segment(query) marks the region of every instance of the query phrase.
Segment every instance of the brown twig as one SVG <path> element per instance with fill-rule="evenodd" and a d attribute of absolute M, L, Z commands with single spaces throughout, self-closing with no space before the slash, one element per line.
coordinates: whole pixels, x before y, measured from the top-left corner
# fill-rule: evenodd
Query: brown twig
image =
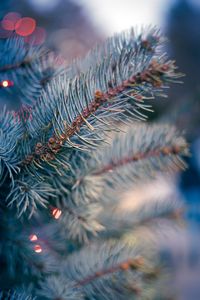
<path fill-rule="evenodd" d="M 41 144 L 43 143 L 38 142 L 35 147 L 35 152 L 24 160 L 23 164 L 27 165 L 28 164 L 35 160 L 39 161 L 41 159 L 48 162 L 49 161 L 54 160 L 56 154 L 61 148 L 64 142 L 69 140 L 73 135 L 79 132 L 82 125 L 86 123 L 88 126 L 92 126 L 88 123 L 87 119 L 98 110 L 100 106 L 101 106 L 113 98 L 125 91 L 129 91 L 133 87 L 140 84 L 148 83 L 155 87 L 159 87 L 162 86 L 162 76 L 169 71 L 174 68 L 172 62 L 170 62 L 163 64 L 156 61 L 152 61 L 148 68 L 142 72 L 132 76 L 127 80 L 123 81 L 122 84 L 116 87 L 111 87 L 105 92 L 100 91 L 96 91 L 93 99 L 88 106 L 84 108 L 82 112 L 77 116 L 71 124 L 64 123 L 65 131 L 61 134 L 54 135 L 50 137 L 48 143 Z M 138 101 L 142 101 L 142 96 L 136 93 L 135 93 L 134 97 Z"/>
<path fill-rule="evenodd" d="M 119 167 L 121 167 L 129 163 L 138 161 L 142 159 L 146 159 L 151 157 L 155 157 L 161 155 L 168 156 L 166 155 L 174 154 L 176 155 L 182 152 L 183 150 L 183 146 L 173 145 L 171 146 L 166 146 L 156 149 L 145 152 L 143 152 L 137 153 L 132 156 L 129 157 L 125 157 L 115 162 L 115 161 L 105 166 L 101 169 L 97 171 L 94 173 L 93 174 L 98 176 L 113 170 Z"/>
<path fill-rule="evenodd" d="M 91 275 L 77 282 L 76 286 L 81 286 L 89 284 L 93 281 L 108 274 L 117 273 L 115 272 L 122 271 L 126 271 L 130 269 L 138 270 L 139 269 L 144 266 L 144 261 L 142 257 L 138 257 L 134 259 L 129 259 L 123 262 L 109 268 L 98 271 Z"/>

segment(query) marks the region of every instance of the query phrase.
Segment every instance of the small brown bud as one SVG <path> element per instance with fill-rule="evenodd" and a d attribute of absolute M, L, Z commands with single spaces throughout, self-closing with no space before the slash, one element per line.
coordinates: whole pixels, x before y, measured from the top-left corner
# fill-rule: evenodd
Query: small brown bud
<path fill-rule="evenodd" d="M 170 153 L 171 152 L 169 147 L 166 146 L 161 149 L 161 153 L 165 155 L 169 155 Z"/>
<path fill-rule="evenodd" d="M 103 94 L 100 90 L 96 90 L 98 91 L 95 91 L 95 98 L 100 99 L 98 98 L 102 98 Z"/>
<path fill-rule="evenodd" d="M 140 154 L 135 154 L 132 159 L 134 161 L 136 161 L 140 159 Z"/>
<path fill-rule="evenodd" d="M 121 264 L 120 265 L 120 269 L 124 270 L 128 270 L 130 267 L 130 263 L 129 262 L 125 262 Z"/>
<path fill-rule="evenodd" d="M 96 277 L 98 277 L 102 276 L 102 272 L 101 271 L 97 271 L 95 274 Z"/>
<path fill-rule="evenodd" d="M 51 144 L 55 143 L 55 141 L 56 141 L 54 137 L 49 138 L 49 141 L 47 141 Z"/>
<path fill-rule="evenodd" d="M 161 87 L 162 85 L 162 81 L 158 79 L 154 80 L 153 79 L 152 83 L 154 87 Z"/>
<path fill-rule="evenodd" d="M 35 147 L 39 149 L 42 148 L 43 144 L 42 146 L 42 143 L 39 142 L 35 145 L 37 146 Z"/>

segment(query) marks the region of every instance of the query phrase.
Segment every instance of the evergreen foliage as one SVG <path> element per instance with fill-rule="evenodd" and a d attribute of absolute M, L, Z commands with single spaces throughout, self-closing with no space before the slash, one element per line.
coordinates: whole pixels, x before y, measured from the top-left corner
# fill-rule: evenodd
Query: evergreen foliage
<path fill-rule="evenodd" d="M 144 123 L 147 112 L 151 111 L 150 99 L 165 95 L 164 91 L 172 82 L 178 82 L 182 74 L 176 72 L 176 66 L 163 52 L 163 39 L 156 28 L 146 28 L 138 33 L 133 29 L 114 36 L 90 52 L 85 59 L 76 61 L 69 66 L 56 67 L 57 57 L 44 49 L 24 44 L 23 40 L 15 37 L 0 42 L 0 81 L 9 79 L 14 83 L 13 87 L 8 87 L 6 91 L 20 98 L 20 102 L 31 104 L 31 117 L 15 119 L 16 113 L 4 108 L 0 114 L 0 187 L 1 191 L 0 208 L 0 269 L 0 299 L 51 299 L 55 300 L 78 299 L 168 299 L 163 288 L 166 284 L 166 270 L 159 258 L 160 249 L 159 242 L 168 230 L 178 230 L 183 205 L 177 198 L 163 199 L 153 199 L 148 203 L 137 203 L 135 210 L 120 213 L 116 210 L 123 202 L 127 193 L 141 186 L 141 190 L 162 173 L 170 174 L 186 167 L 182 157 L 188 154 L 187 144 L 181 134 L 174 127 L 169 125 Z"/>

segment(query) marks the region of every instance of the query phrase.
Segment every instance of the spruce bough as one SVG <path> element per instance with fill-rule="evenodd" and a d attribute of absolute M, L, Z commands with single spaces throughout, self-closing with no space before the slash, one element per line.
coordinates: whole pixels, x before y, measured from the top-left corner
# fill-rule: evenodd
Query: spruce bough
<path fill-rule="evenodd" d="M 156 28 L 147 28 L 138 33 L 132 29 L 109 38 L 102 46 L 98 46 L 87 55 L 85 59 L 75 61 L 70 66 L 56 67 L 56 56 L 42 47 L 28 46 L 20 39 L 14 36 L 7 40 L 1 41 L 0 70 L 1 81 L 9 78 L 13 85 L 7 88 L 8 92 L 20 99 L 21 105 L 29 105 L 29 117 L 17 118 L 15 113 L 4 108 L 0 115 L 0 187 L 1 191 L 0 208 L 1 219 L 0 256 L 1 273 L 0 278 L 0 299 L 51 299 L 55 300 L 101 299 L 168 299 L 163 288 L 166 284 L 166 270 L 159 258 L 160 249 L 159 242 L 171 230 L 180 230 L 178 221 L 181 217 L 182 203 L 177 199 L 155 199 L 146 203 L 139 203 L 135 210 L 119 214 L 116 209 L 123 203 L 125 195 L 140 186 L 144 187 L 163 173 L 173 173 L 185 167 L 182 157 L 188 154 L 187 144 L 183 137 L 173 126 L 165 124 L 153 124 L 146 122 L 146 113 L 152 110 L 148 100 L 165 95 L 164 90 L 170 83 L 178 82 L 182 74 L 177 73 L 174 61 L 169 60 L 163 50 L 164 40 Z"/>

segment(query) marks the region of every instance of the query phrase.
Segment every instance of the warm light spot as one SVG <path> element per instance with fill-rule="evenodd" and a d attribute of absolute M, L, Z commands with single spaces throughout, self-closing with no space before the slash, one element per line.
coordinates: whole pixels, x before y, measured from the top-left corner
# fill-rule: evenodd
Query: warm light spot
<path fill-rule="evenodd" d="M 15 85 L 14 84 L 12 81 L 8 80 L 2 80 L 4 81 L 0 82 L 0 86 L 4 87 L 5 88 Z"/>
<path fill-rule="evenodd" d="M 59 219 L 60 215 L 61 217 L 62 211 L 57 208 L 54 208 L 52 211 L 52 215 L 55 219 Z"/>
<path fill-rule="evenodd" d="M 4 87 L 8 87 L 8 81 L 6 80 L 2 82 L 2 86 Z"/>
<path fill-rule="evenodd" d="M 1 23 L 3 28 L 7 30 L 13 31 L 15 28 L 15 24 L 20 20 L 21 16 L 19 13 L 13 12 L 9 12 L 11 13 L 6 14 L 3 19 Z"/>
<path fill-rule="evenodd" d="M 122 270 L 128 270 L 130 267 L 130 263 L 129 262 L 125 262 L 121 264 L 120 267 Z"/>
<path fill-rule="evenodd" d="M 33 234 L 29 236 L 30 241 L 33 242 L 38 240 L 37 235 Z"/>
<path fill-rule="evenodd" d="M 34 247 L 34 251 L 37 253 L 41 253 L 42 251 L 42 247 L 39 245 L 35 245 Z"/>
<path fill-rule="evenodd" d="M 15 28 L 16 33 L 21 36 L 25 36 L 24 37 L 29 35 L 32 34 L 36 27 L 36 22 L 33 18 L 25 17 L 23 18 L 22 18 L 16 23 Z"/>
<path fill-rule="evenodd" d="M 32 45 L 39 45 L 43 43 L 44 43 L 44 42 L 46 38 L 46 32 L 44 28 L 40 27 L 36 27 L 36 28 L 32 34 L 28 36 L 24 39 L 26 43 L 28 43 Z"/>
<path fill-rule="evenodd" d="M 2 20 L 1 25 L 2 23 L 2 27 L 6 30 L 8 30 L 13 31 L 15 28 L 15 24 L 12 24 L 14 23 L 10 20 Z"/>
<path fill-rule="evenodd" d="M 4 16 L 3 20 L 10 20 L 16 23 L 21 17 L 21 15 L 19 13 L 15 12 L 10 12 Z"/>

